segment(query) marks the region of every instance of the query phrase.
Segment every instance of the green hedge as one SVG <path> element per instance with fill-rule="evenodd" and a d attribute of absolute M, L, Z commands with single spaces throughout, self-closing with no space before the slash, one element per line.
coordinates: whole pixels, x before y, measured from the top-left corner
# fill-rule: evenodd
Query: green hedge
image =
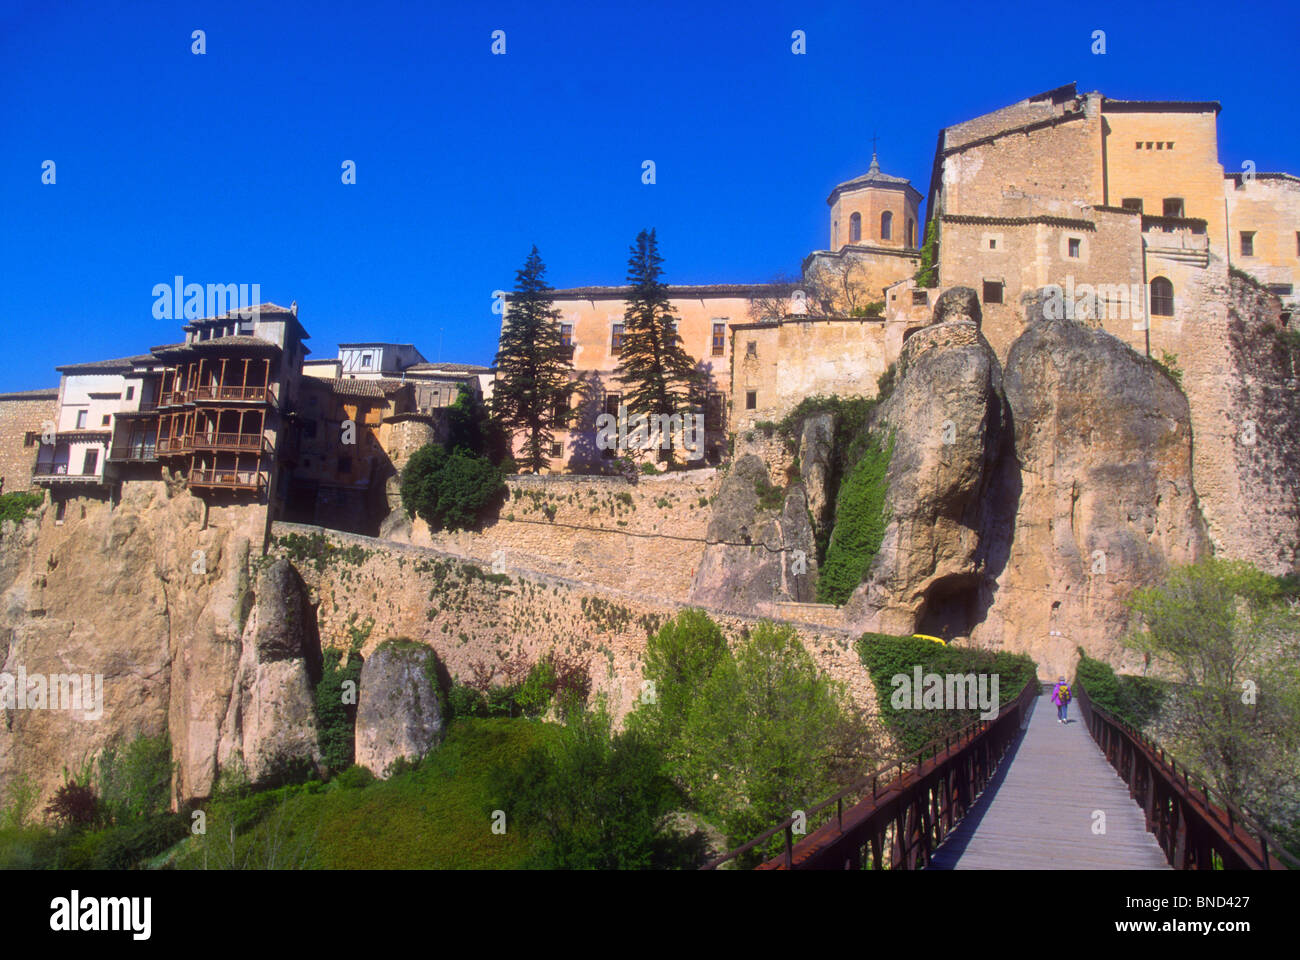
<path fill-rule="evenodd" d="M 895 709 L 892 702 L 895 688 L 891 680 L 898 673 L 913 678 L 915 666 L 921 666 L 923 674 L 996 674 L 999 679 L 999 707 L 1015 700 L 1027 683 L 1036 678 L 1037 666 L 1028 655 L 949 646 L 913 637 L 866 633 L 858 641 L 858 651 L 872 678 L 881 712 L 890 730 L 906 752 L 912 752 L 979 719 L 979 709 Z"/>
<path fill-rule="evenodd" d="M 1116 674 L 1108 664 L 1089 657 L 1079 648 L 1081 658 L 1076 669 L 1076 680 L 1083 684 L 1092 702 L 1134 728 L 1139 730 L 1158 716 L 1168 684 L 1152 678 L 1121 674 Z"/>

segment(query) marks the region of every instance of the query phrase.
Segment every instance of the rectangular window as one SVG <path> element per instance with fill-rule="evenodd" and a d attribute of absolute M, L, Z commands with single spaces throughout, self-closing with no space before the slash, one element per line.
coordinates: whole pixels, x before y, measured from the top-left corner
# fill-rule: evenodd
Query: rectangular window
<path fill-rule="evenodd" d="M 724 406 L 723 395 L 718 392 L 710 392 L 707 397 L 706 416 L 706 428 L 716 430 L 721 429 L 725 426 L 724 421 Z"/>
<path fill-rule="evenodd" d="M 561 342 L 563 346 L 567 347 L 572 345 L 572 332 L 573 328 L 571 324 L 561 324 Z"/>
<path fill-rule="evenodd" d="M 55 518 L 56 523 L 61 524 L 65 518 L 67 502 L 63 500 L 56 501 Z"/>
<path fill-rule="evenodd" d="M 1184 204 L 1182 198 L 1164 198 L 1162 202 L 1162 216 L 1170 218 L 1184 218 Z"/>
<path fill-rule="evenodd" d="M 1254 256 L 1254 241 L 1255 231 L 1241 231 L 1240 236 L 1241 256 Z"/>
<path fill-rule="evenodd" d="M 24 441 L 24 447 L 30 447 L 36 445 L 39 435 L 38 433 L 31 431 L 25 432 Z"/>
<path fill-rule="evenodd" d="M 562 444 L 559 442 L 553 442 L 551 445 L 551 451 L 550 456 L 553 458 L 560 458 L 562 455 Z"/>
<path fill-rule="evenodd" d="M 1271 284 L 1267 285 L 1267 289 L 1272 293 L 1281 296 L 1290 297 L 1293 292 L 1293 285 L 1289 284 L 1282 284 Z"/>
<path fill-rule="evenodd" d="M 77 414 L 76 425 L 76 429 L 81 430 L 85 429 L 87 425 L 87 421 L 88 411 L 84 410 L 80 410 Z"/>
<path fill-rule="evenodd" d="M 127 386 L 126 391 L 126 395 L 125 399 L 130 400 L 134 398 L 134 386 Z"/>
<path fill-rule="evenodd" d="M 362 369 L 371 367 L 373 358 L 373 353 L 363 353 L 360 362 L 360 366 Z"/>
<path fill-rule="evenodd" d="M 618 354 L 621 350 L 623 344 L 624 328 L 624 324 L 619 323 L 612 325 L 611 347 L 611 353 Z"/>
<path fill-rule="evenodd" d="M 723 356 L 725 349 L 725 338 L 726 326 L 725 322 L 716 322 L 713 324 L 712 343 L 712 356 Z"/>
<path fill-rule="evenodd" d="M 98 461 L 98 449 L 90 449 L 85 451 L 82 471 L 84 475 L 95 475 Z"/>
<path fill-rule="evenodd" d="M 912 304 L 915 306 L 924 306 L 928 305 L 928 294 L 924 291 L 912 291 Z"/>
<path fill-rule="evenodd" d="M 983 281 L 983 302 L 987 304 L 999 304 L 1003 302 L 1003 284 L 999 281 Z"/>
<path fill-rule="evenodd" d="M 110 423 L 110 415 L 106 414 L 102 416 L 101 426 L 108 426 Z"/>
<path fill-rule="evenodd" d="M 757 357 L 757 342 L 752 340 L 747 342 L 746 351 L 746 357 Z"/>
<path fill-rule="evenodd" d="M 1081 240 L 1077 238 L 1068 238 L 1068 256 L 1071 258 L 1079 258 L 1081 251 Z"/>
<path fill-rule="evenodd" d="M 1124 198 L 1121 203 L 1122 209 L 1131 210 L 1141 213 L 1143 210 L 1143 202 L 1142 198 Z"/>
<path fill-rule="evenodd" d="M 989 249 L 996 249 L 997 242 L 996 239 L 990 238 L 989 241 Z"/>
<path fill-rule="evenodd" d="M 621 403 L 621 394 L 606 394 L 605 407 L 604 412 L 613 416 L 617 416 L 619 407 Z"/>
<path fill-rule="evenodd" d="M 756 408 L 756 391 L 747 391 L 746 396 L 746 409 L 752 410 Z"/>

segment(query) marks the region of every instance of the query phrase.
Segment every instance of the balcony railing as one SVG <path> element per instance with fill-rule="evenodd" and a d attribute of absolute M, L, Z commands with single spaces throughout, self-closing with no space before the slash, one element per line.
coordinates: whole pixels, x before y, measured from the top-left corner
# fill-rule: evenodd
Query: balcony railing
<path fill-rule="evenodd" d="M 205 433 L 195 435 L 190 443 L 192 449 L 215 450 L 246 451 L 256 452 L 261 450 L 266 442 L 262 433 Z"/>
<path fill-rule="evenodd" d="M 194 389 L 191 393 L 193 399 L 199 401 L 224 401 L 274 403 L 274 395 L 270 388 L 261 385 L 255 386 L 211 384 L 205 384 Z"/>
<path fill-rule="evenodd" d="M 152 443 L 146 444 L 136 443 L 132 444 L 116 445 L 111 448 L 108 459 L 112 460 L 133 461 L 153 461 L 157 459 L 156 445 Z"/>
<path fill-rule="evenodd" d="M 188 453 L 191 449 L 190 438 L 183 437 L 159 438 L 156 449 L 158 456 L 167 456 Z"/>
<path fill-rule="evenodd" d="M 74 482 L 98 482 L 102 479 L 102 475 L 98 473 L 90 473 L 70 472 L 69 464 L 65 463 L 38 462 L 34 467 L 33 478 L 40 481 L 57 482 L 61 481 Z"/>
<path fill-rule="evenodd" d="M 196 469 L 191 470 L 188 477 L 191 486 L 198 486 L 255 491 L 260 490 L 266 483 L 266 473 L 259 471 L 236 470 L 230 469 Z"/>

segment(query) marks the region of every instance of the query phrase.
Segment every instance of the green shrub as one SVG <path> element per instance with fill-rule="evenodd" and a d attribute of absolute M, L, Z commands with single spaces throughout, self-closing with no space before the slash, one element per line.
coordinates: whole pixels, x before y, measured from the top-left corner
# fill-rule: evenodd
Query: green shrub
<path fill-rule="evenodd" d="M 780 511 L 783 507 L 785 499 L 785 492 L 783 488 L 773 485 L 768 479 L 766 475 L 755 480 L 755 492 L 758 498 L 758 506 L 760 510 L 775 511 Z"/>
<path fill-rule="evenodd" d="M 12 520 L 19 524 L 26 519 L 44 503 L 44 493 L 16 491 L 0 495 L 0 523 L 6 520 Z"/>
<path fill-rule="evenodd" d="M 355 753 L 355 733 L 356 703 L 363 660 L 356 649 L 346 651 L 348 661 L 344 662 L 345 651 L 335 648 L 327 648 L 322 655 L 322 673 L 314 695 L 318 729 L 318 740 L 325 768 L 330 771 L 344 771 L 352 765 Z M 351 682 L 351 688 L 345 688 L 343 684 Z"/>
<path fill-rule="evenodd" d="M 887 473 L 894 446 L 892 434 L 883 449 L 878 440 L 873 438 L 840 487 L 836 504 L 835 522 L 818 577 L 816 600 L 823 603 L 844 604 L 863 580 L 880 546 L 889 519 L 886 505 Z"/>
<path fill-rule="evenodd" d="M 507 491 L 501 471 L 489 459 L 461 449 L 448 453 L 436 444 L 427 444 L 413 454 L 402 473 L 401 493 L 408 515 L 423 518 L 433 530 L 473 529 L 504 501 Z"/>
<path fill-rule="evenodd" d="M 656 745 L 634 730 L 613 734 L 611 717 L 601 707 L 591 713 L 576 707 L 569 712 L 564 726 L 551 746 L 532 750 L 517 764 L 504 767 L 497 774 L 493 801 L 484 807 L 487 814 L 498 808 L 506 812 L 508 821 L 538 832 L 544 841 L 527 865 L 543 869 L 656 869 L 697 866 L 700 861 L 700 846 L 674 837 L 659 828 L 665 815 L 680 805 L 681 795 L 661 772 L 662 756 Z"/>
<path fill-rule="evenodd" d="M 978 709 L 894 709 L 894 676 L 903 675 L 911 681 L 916 667 L 922 667 L 922 674 L 981 674 L 999 677 L 999 705 L 1004 706 L 1016 698 L 1037 673 L 1036 663 L 1026 655 L 949 646 L 920 638 L 867 633 L 858 641 L 858 651 L 871 676 L 881 714 L 905 753 L 911 753 L 980 719 Z"/>
<path fill-rule="evenodd" d="M 98 779 L 101 801 L 105 814 L 118 824 L 163 813 L 170 804 L 171 784 L 174 767 L 169 736 L 165 732 L 157 737 L 138 736 L 123 747 L 112 745 L 101 751 L 98 760 Z"/>
<path fill-rule="evenodd" d="M 335 777 L 333 782 L 341 789 L 362 789 L 375 782 L 376 778 L 368 768 L 354 764 L 344 770 Z"/>

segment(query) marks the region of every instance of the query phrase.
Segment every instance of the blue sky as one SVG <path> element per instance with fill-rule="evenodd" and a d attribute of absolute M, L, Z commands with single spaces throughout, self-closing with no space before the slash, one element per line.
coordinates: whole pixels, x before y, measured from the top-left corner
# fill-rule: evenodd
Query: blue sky
<path fill-rule="evenodd" d="M 804 254 L 827 244 L 827 195 L 833 186 L 866 170 L 875 132 L 884 171 L 908 177 L 925 195 L 938 129 L 1069 81 L 1119 98 L 1221 100 L 1220 150 L 1225 169 L 1300 170 L 1294 107 L 1300 72 L 1293 49 L 1297 16 L 1291 4 L 979 4 L 647 3 L 468 3 L 455 10 L 431 3 L 60 3 L 0 1 L 0 272 L 7 349 L 0 351 L 0 391 L 56 384 L 56 364 L 132 354 L 180 338 L 179 323 L 153 319 L 153 286 L 180 274 L 193 283 L 260 283 L 263 300 L 298 304 L 315 356 L 332 355 L 339 340 L 413 341 L 431 359 L 457 360 L 490 363 L 499 326 L 490 293 L 510 286 L 531 244 L 538 244 L 555 287 L 623 282 L 629 245 L 641 227 L 657 227 L 669 283 L 756 282 L 797 271 Z M 1095 29 L 1106 30 L 1107 54 L 1090 53 Z M 496 29 L 506 31 L 506 56 L 489 52 Z M 357 184 L 341 184 L 343 161 L 356 162 Z M 790 52 L 795 29 L 806 31 L 807 54 Z M 40 183 L 45 160 L 56 161 L 57 184 Z M 190 53 L 195 29 L 206 31 L 206 54 Z M 640 183 L 646 159 L 656 163 L 657 184 Z"/>

